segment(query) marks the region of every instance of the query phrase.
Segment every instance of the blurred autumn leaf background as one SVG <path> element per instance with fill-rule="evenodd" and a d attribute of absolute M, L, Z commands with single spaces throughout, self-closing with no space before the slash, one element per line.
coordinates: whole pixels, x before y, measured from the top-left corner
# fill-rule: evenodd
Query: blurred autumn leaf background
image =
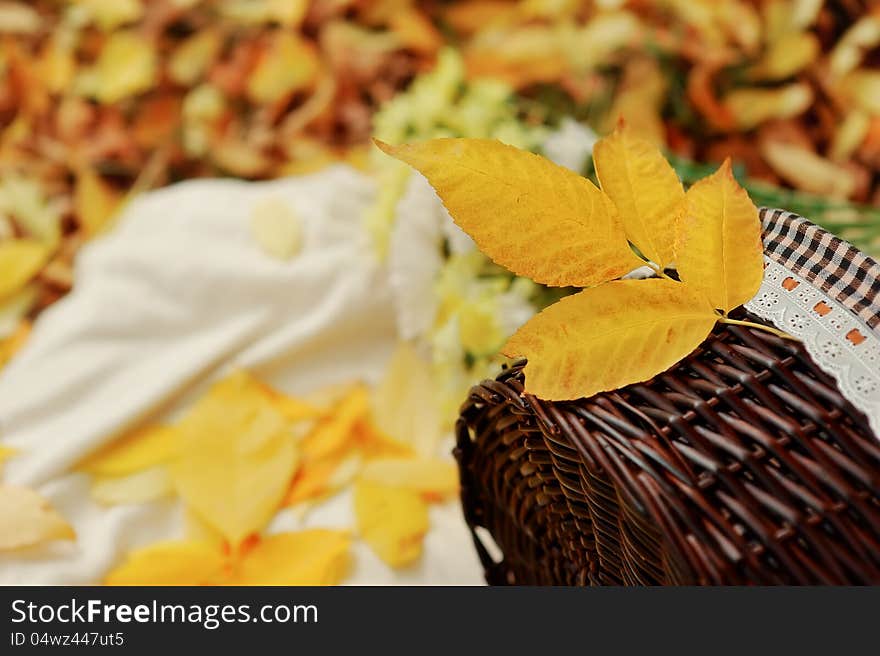
<path fill-rule="evenodd" d="M 108 227 L 116 210 L 133 194 L 186 178 L 220 175 L 259 180 L 310 171 L 339 159 L 365 166 L 373 113 L 431 67 L 440 49 L 449 44 L 461 52 L 469 79 L 499 79 L 515 90 L 515 110 L 525 123 L 550 124 L 572 115 L 604 134 L 620 115 L 639 131 L 667 147 L 686 182 L 706 172 L 700 165 L 732 156 L 757 201 L 803 212 L 872 252 L 880 249 L 880 219 L 870 207 L 880 204 L 876 183 L 880 158 L 880 8 L 859 0 L 594 0 L 466 0 L 459 2 L 389 0 L 40 0 L 0 3 L 0 291 L 8 334 L 19 343 L 26 328 L 9 329 L 15 317 L 30 318 L 72 287 L 71 258 L 82 243 Z"/>

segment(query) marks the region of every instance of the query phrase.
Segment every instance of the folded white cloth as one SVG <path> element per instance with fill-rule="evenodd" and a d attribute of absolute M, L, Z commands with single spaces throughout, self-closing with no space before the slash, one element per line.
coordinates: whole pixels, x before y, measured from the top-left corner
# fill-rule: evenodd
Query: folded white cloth
<path fill-rule="evenodd" d="M 360 220 L 374 193 L 373 181 L 351 169 L 338 165 L 313 175 L 261 183 L 214 180 L 190 181 L 139 197 L 126 209 L 113 232 L 85 247 L 76 262 L 76 289 L 41 316 L 26 347 L 0 375 L 0 439 L 21 452 L 5 464 L 4 481 L 38 488 L 79 533 L 76 543 L 54 543 L 22 555 L 0 554 L 0 584 L 82 584 L 96 582 L 132 548 L 184 535 L 182 510 L 177 500 L 104 508 L 89 499 L 87 476 L 69 471 L 73 463 L 139 422 L 173 417 L 189 405 L 209 382 L 232 367 L 245 367 L 286 392 L 302 393 L 324 385 L 356 379 L 377 380 L 397 339 L 387 276 L 375 262 Z M 432 507 L 432 525 L 420 563 L 404 571 L 391 571 L 361 543 L 356 544 L 352 583 L 482 584 L 482 574 L 457 502 Z M 303 251 L 287 262 L 267 257 L 251 235 L 250 222 L 253 206 L 271 197 L 284 201 L 303 219 Z M 270 530 L 290 530 L 311 526 L 351 528 L 354 523 L 350 497 L 342 493 L 301 519 L 286 510 L 277 517 Z"/>

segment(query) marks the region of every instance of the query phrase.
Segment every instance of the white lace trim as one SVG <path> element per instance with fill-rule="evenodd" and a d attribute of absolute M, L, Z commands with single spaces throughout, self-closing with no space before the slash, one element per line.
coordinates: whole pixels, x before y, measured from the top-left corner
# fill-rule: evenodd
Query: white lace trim
<path fill-rule="evenodd" d="M 802 340 L 807 351 L 820 368 L 835 379 L 842 394 L 858 409 L 865 413 L 876 436 L 880 437 L 880 338 L 842 305 L 803 279 L 772 260 L 765 258 L 766 265 L 763 282 L 757 295 L 744 305 L 749 311 L 771 322 L 777 327 Z"/>

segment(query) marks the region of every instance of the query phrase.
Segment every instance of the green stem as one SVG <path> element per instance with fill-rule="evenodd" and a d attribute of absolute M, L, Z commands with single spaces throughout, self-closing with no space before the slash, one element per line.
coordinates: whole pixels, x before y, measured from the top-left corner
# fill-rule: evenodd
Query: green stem
<path fill-rule="evenodd" d="M 762 330 L 781 338 L 796 341 L 801 341 L 800 339 L 774 327 L 747 321 L 731 319 L 725 316 L 719 316 L 718 322 L 731 325 L 737 325 Z"/>

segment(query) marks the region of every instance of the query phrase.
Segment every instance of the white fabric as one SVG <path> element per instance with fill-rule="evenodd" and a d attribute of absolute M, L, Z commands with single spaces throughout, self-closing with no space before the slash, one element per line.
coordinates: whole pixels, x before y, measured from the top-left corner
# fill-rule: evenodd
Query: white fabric
<path fill-rule="evenodd" d="M 841 393 L 858 409 L 864 412 L 875 435 L 880 436 L 880 342 L 875 331 L 871 330 L 846 308 L 804 279 L 769 258 L 765 258 L 764 278 L 758 294 L 745 305 L 748 310 L 772 323 L 780 329 L 802 340 L 805 348 L 817 365 L 836 380 Z M 814 309 L 821 300 L 831 310 L 822 315 Z M 856 331 L 865 339 L 857 343 L 846 337 L 852 331 Z M 788 289 L 782 284 L 789 277 L 797 284 Z"/>
<path fill-rule="evenodd" d="M 397 339 L 387 276 L 374 261 L 360 220 L 375 191 L 368 178 L 339 165 L 311 176 L 258 184 L 221 180 L 187 182 L 142 196 L 127 209 L 113 233 L 86 246 L 78 258 L 74 292 L 40 316 L 28 345 L 0 375 L 0 434 L 4 443 L 21 451 L 5 465 L 4 481 L 38 488 L 72 524 L 79 535 L 75 543 L 57 543 L 19 555 L 0 555 L 0 584 L 84 584 L 96 582 L 131 549 L 158 541 L 184 537 L 181 503 L 176 500 L 104 508 L 89 499 L 87 475 L 69 472 L 71 464 L 138 422 L 174 417 L 191 403 L 210 381 L 233 367 L 244 367 L 292 394 L 352 379 L 377 380 Z M 432 525 L 420 564 L 403 571 L 390 571 L 361 542 L 355 546 L 355 564 L 349 583 L 480 584 L 484 580 L 457 501 L 432 507 Z M 289 203 L 303 221 L 304 245 L 301 254 L 284 263 L 263 254 L 250 232 L 251 208 L 271 195 Z M 354 524 L 350 498 L 343 493 L 300 519 L 287 510 L 278 515 L 270 530 L 290 530 L 307 526 L 351 528 Z"/>

